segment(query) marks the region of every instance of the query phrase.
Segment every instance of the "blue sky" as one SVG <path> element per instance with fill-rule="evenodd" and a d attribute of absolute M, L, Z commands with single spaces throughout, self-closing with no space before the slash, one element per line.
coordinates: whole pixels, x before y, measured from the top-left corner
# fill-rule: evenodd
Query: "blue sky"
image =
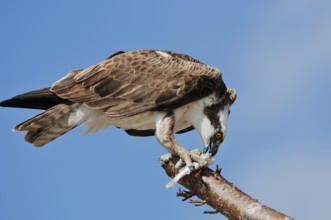
<path fill-rule="evenodd" d="M 185 53 L 221 69 L 226 84 L 238 91 L 238 98 L 232 108 L 227 138 L 215 159 L 223 169 L 223 175 L 240 188 L 263 203 L 299 219 L 326 219 L 329 215 L 331 191 L 331 147 L 330 87 L 331 75 L 331 3 L 327 1 L 298 0 L 268 1 L 142 1 L 27 1 L 3 0 L 0 4 L 0 53 L 2 78 L 0 101 L 18 94 L 36 89 L 47 87 L 71 70 L 91 66 L 119 50 L 152 49 L 166 49 Z M 82 219 L 130 219 L 134 217 L 141 219 L 220 219 L 218 215 L 205 216 L 201 213 L 210 207 L 195 207 L 175 197 L 176 189 L 167 190 L 163 187 L 169 180 L 158 163 L 158 157 L 166 152 L 157 142 L 154 137 L 144 138 L 131 137 L 116 128 L 110 128 L 93 135 L 82 136 L 83 127 L 72 131 L 42 148 L 36 148 L 23 141 L 23 135 L 10 131 L 16 125 L 40 112 L 35 110 L 9 109 L 0 109 L 0 219 L 12 220 L 21 219 Z M 203 146 L 197 132 L 191 132 L 177 137 L 181 144 L 190 149 Z"/>

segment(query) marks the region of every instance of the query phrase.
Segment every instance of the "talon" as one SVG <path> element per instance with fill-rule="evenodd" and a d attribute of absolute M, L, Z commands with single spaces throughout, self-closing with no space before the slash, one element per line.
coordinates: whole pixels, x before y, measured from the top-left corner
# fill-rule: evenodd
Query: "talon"
<path fill-rule="evenodd" d="M 199 168 L 207 166 L 208 164 L 207 160 L 201 156 L 196 154 L 190 153 L 190 155 L 193 161 L 195 161 L 197 164 L 198 162 Z"/>
<path fill-rule="evenodd" d="M 195 151 L 187 151 L 184 157 L 182 158 L 186 165 L 187 166 L 192 170 L 190 171 L 199 169 L 199 168 L 207 166 L 208 164 L 207 160 L 200 155 L 200 150 L 199 152 Z"/>
<path fill-rule="evenodd" d="M 167 155 L 163 155 L 159 158 L 159 162 L 163 165 L 167 163 L 168 162 L 170 162 L 168 161 L 172 158 L 172 154 L 165 154 Z"/>
<path fill-rule="evenodd" d="M 182 168 L 184 165 L 184 163 L 182 159 L 179 159 L 175 165 L 175 168 L 178 169 Z"/>

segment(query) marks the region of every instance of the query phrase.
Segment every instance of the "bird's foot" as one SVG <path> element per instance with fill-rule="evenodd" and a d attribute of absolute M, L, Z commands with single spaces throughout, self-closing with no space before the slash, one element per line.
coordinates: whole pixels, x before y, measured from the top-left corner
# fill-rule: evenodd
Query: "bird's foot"
<path fill-rule="evenodd" d="M 181 155 L 182 156 L 180 160 L 176 163 L 175 168 L 178 169 L 179 169 L 185 166 L 186 164 L 190 169 L 191 170 L 195 170 L 208 165 L 208 164 L 207 160 L 203 158 L 201 153 L 199 149 L 195 149 L 190 151 L 184 152 L 187 153 L 185 156 Z"/>
<path fill-rule="evenodd" d="M 190 170 L 194 170 L 210 165 L 207 163 L 210 163 L 211 157 L 209 154 L 202 154 L 199 149 L 195 149 L 190 151 L 185 152 L 185 156 L 181 155 L 179 160 L 176 162 L 175 167 L 177 169 L 179 169 L 185 166 L 186 163 Z M 167 163 L 171 158 L 172 158 L 173 154 L 165 154 L 167 155 L 162 155 L 159 159 L 160 163 L 163 164 Z"/>
<path fill-rule="evenodd" d="M 191 158 L 193 162 L 194 169 L 192 170 L 196 170 L 209 165 L 208 162 L 210 158 L 211 160 L 211 156 L 206 154 L 202 154 L 199 149 L 195 149 L 189 152 Z"/>
<path fill-rule="evenodd" d="M 209 153 L 205 154 L 201 154 L 201 152 L 197 149 L 196 149 L 192 151 L 187 151 L 187 155 L 184 156 L 186 157 L 181 157 L 174 167 L 178 170 L 180 171 L 178 173 L 166 186 L 167 189 L 172 188 L 183 176 L 188 175 L 194 170 L 197 170 L 201 168 L 209 165 L 213 163 L 214 161 L 210 154 Z M 168 157 L 163 157 L 169 160 L 172 157 L 166 156 Z M 189 163 L 185 160 L 187 160 L 187 156 L 189 156 Z M 185 166 L 183 165 L 186 164 Z"/>

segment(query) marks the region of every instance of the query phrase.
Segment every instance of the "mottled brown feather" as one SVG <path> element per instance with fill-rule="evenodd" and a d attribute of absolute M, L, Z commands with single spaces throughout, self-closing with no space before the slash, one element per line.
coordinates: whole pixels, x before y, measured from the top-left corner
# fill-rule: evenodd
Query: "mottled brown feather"
<path fill-rule="evenodd" d="M 90 87 L 94 85 L 98 82 L 104 79 L 108 76 L 109 76 L 109 71 L 106 69 L 101 69 L 101 70 L 90 77 L 86 79 L 83 81 L 82 82 L 82 86 L 85 87 Z"/>
<path fill-rule="evenodd" d="M 70 104 L 59 104 L 32 118 L 16 126 L 14 130 L 18 131 L 22 131 L 26 130 L 25 140 L 30 143 L 32 143 L 36 146 L 42 146 L 48 143 L 58 137 L 77 126 L 78 125 L 69 125 L 68 122 L 71 113 L 76 111 L 80 104 L 78 103 L 72 103 Z"/>
<path fill-rule="evenodd" d="M 165 110 L 182 106 L 190 102 L 206 96 L 217 90 L 222 90 L 226 89 L 218 69 L 209 66 L 187 55 L 168 51 L 162 51 L 170 56 L 165 56 L 153 50 L 139 50 L 141 51 L 121 52 L 97 64 L 75 74 L 70 74 L 65 78 L 57 82 L 51 87 L 51 91 L 60 97 L 75 102 L 82 103 L 88 107 L 105 111 L 110 118 L 120 118 L 132 116 L 146 111 L 155 110 Z"/>

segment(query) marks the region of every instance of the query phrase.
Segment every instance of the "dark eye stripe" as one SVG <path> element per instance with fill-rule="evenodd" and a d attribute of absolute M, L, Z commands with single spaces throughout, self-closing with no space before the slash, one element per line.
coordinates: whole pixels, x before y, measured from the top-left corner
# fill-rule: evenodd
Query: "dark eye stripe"
<path fill-rule="evenodd" d="M 209 107 L 205 107 L 204 110 L 204 112 L 210 121 L 215 130 L 221 130 L 220 117 L 219 119 L 218 113 L 219 109 L 217 109 Z"/>

